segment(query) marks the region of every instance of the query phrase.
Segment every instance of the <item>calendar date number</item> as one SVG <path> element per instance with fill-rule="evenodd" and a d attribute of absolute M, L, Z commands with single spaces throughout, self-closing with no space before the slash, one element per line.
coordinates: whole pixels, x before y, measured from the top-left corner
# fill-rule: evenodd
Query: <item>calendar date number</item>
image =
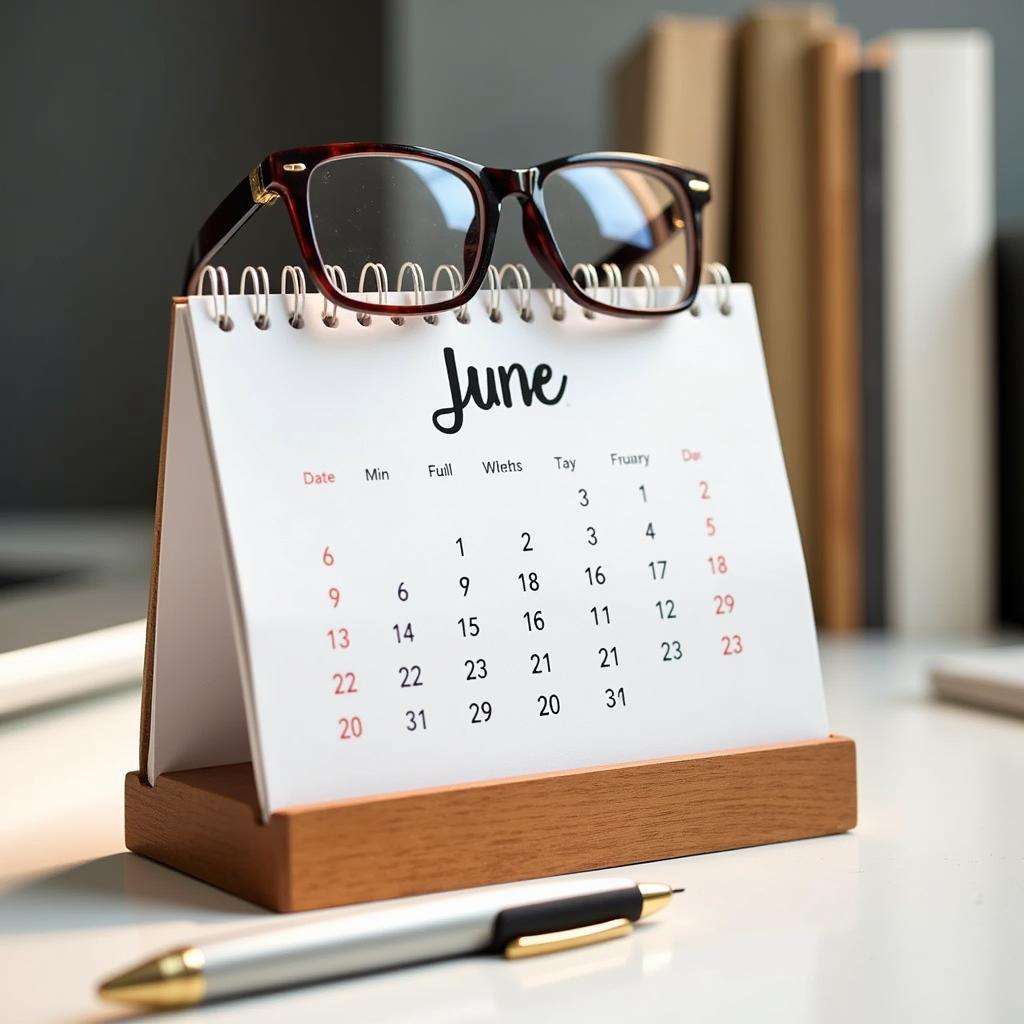
<path fill-rule="evenodd" d="M 559 696 L 553 693 L 546 695 L 541 695 L 537 697 L 537 702 L 539 706 L 539 717 L 557 716 L 561 710 L 561 704 Z"/>
<path fill-rule="evenodd" d="M 362 719 L 358 716 L 351 716 L 338 718 L 339 739 L 344 740 L 357 739 L 363 736 L 363 726 Z"/>
<path fill-rule="evenodd" d="M 543 631 L 545 628 L 545 623 L 541 610 L 530 612 L 528 611 L 523 614 L 523 618 L 527 626 L 527 631 L 531 632 L 536 631 Z"/>
<path fill-rule="evenodd" d="M 328 629 L 327 634 L 331 649 L 346 649 L 350 647 L 351 643 L 349 632 L 347 628 Z"/>
<path fill-rule="evenodd" d="M 397 643 L 410 642 L 414 642 L 415 636 L 411 622 L 404 624 L 394 624 L 392 628 Z"/>
<path fill-rule="evenodd" d="M 469 708 L 471 715 L 470 720 L 471 724 L 482 724 L 490 721 L 492 716 L 492 706 L 490 702 L 486 701 L 469 703 Z"/>
<path fill-rule="evenodd" d="M 335 694 L 340 695 L 350 694 L 358 692 L 356 685 L 356 676 L 354 672 L 349 671 L 343 673 L 339 672 L 333 673 L 332 678 L 335 684 Z"/>
<path fill-rule="evenodd" d="M 412 665 L 400 667 L 398 673 L 400 680 L 400 688 L 405 688 L 418 687 L 423 685 L 421 670 L 420 665 Z"/>
<path fill-rule="evenodd" d="M 678 641 L 661 642 L 662 662 L 670 662 L 680 660 L 683 656 L 682 644 Z"/>
<path fill-rule="evenodd" d="M 542 674 L 551 672 L 551 662 L 549 653 L 540 654 L 534 653 L 530 655 L 532 667 L 531 674 Z"/>
<path fill-rule="evenodd" d="M 723 635 L 720 639 L 722 646 L 722 652 L 723 656 L 733 656 L 742 654 L 744 650 L 742 635 L 734 634 L 732 635 Z"/>
<path fill-rule="evenodd" d="M 605 706 L 610 709 L 626 706 L 626 695 L 623 686 L 616 688 L 606 688 L 604 692 L 605 698 Z"/>
<path fill-rule="evenodd" d="M 487 663 L 485 659 L 469 659 L 464 662 L 464 666 L 467 670 L 466 681 L 481 680 L 486 679 L 488 674 L 487 667 Z"/>

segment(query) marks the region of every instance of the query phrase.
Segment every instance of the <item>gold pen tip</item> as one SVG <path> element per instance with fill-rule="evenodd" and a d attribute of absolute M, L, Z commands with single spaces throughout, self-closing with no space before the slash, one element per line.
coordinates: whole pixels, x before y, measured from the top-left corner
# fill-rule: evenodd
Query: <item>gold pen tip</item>
<path fill-rule="evenodd" d="M 110 1002 L 153 1008 L 183 1007 L 201 1002 L 207 993 L 203 971 L 205 960 L 202 951 L 193 947 L 186 947 L 166 954 L 107 980 L 100 985 L 98 991 L 101 998 Z"/>
<path fill-rule="evenodd" d="M 638 888 L 641 894 L 642 900 L 641 918 L 645 918 L 667 906 L 672 898 L 673 890 L 671 886 L 663 883 L 638 883 Z"/>

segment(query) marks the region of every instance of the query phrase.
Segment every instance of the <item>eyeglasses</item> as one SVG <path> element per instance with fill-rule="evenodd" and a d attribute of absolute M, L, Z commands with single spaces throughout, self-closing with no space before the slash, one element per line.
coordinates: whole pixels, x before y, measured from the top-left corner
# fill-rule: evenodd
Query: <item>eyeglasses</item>
<path fill-rule="evenodd" d="M 525 169 L 496 169 L 416 146 L 342 143 L 278 151 L 269 155 L 238 184 L 203 225 L 191 250 L 185 291 L 195 292 L 204 266 L 256 211 L 283 198 L 308 271 L 327 301 L 360 314 L 428 315 L 462 307 L 487 280 L 502 200 L 514 196 L 520 201 L 525 241 L 542 270 L 586 311 L 617 315 L 662 315 L 687 309 L 695 299 L 701 275 L 701 214 L 711 195 L 708 178 L 671 162 L 634 154 L 594 153 L 575 155 Z M 368 273 L 380 302 L 366 299 Z M 389 289 L 387 267 L 397 268 L 394 292 Z M 412 291 L 403 291 L 406 271 L 410 272 Z"/>

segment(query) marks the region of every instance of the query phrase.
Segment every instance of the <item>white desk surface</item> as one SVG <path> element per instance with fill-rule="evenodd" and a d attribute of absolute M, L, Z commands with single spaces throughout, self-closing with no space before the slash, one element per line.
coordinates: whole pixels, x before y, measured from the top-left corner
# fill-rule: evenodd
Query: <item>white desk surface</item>
<path fill-rule="evenodd" d="M 667 912 L 639 927 L 632 938 L 516 964 L 487 958 L 457 960 L 172 1014 L 160 1020 L 225 1022 L 304 1021 L 436 1022 L 526 1020 L 533 1024 L 587 1020 L 851 1022 L 1024 1021 L 1024 985 L 1019 974 L 1024 945 L 1024 720 L 934 702 L 926 692 L 923 665 L 933 649 L 875 641 L 826 642 L 824 662 L 832 728 L 858 741 L 860 825 L 848 835 L 683 859 L 628 869 L 633 876 L 687 887 Z M 274 916 L 123 850 L 121 776 L 136 760 L 138 696 L 124 691 L 0 724 L 0 1020 L 101 1022 L 127 1016 L 96 1001 L 92 990 L 99 977 L 170 945 L 199 938 L 227 923 L 250 923 Z"/>

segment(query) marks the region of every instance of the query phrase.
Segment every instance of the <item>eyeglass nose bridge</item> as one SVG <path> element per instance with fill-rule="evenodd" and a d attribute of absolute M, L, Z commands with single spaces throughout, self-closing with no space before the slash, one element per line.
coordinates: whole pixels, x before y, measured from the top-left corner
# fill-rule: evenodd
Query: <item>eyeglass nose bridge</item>
<path fill-rule="evenodd" d="M 532 197 L 535 192 L 539 175 L 536 167 L 523 169 L 486 168 L 485 173 L 488 177 L 499 201 L 512 196 Z"/>

